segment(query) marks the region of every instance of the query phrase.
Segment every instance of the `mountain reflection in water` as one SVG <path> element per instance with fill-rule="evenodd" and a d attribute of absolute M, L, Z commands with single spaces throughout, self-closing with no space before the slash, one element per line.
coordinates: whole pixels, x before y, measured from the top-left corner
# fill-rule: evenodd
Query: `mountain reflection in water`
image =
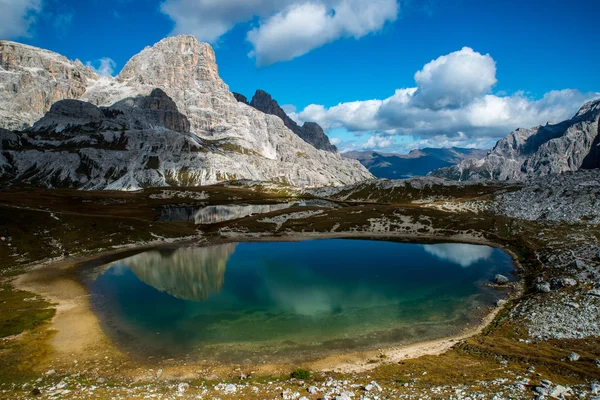
<path fill-rule="evenodd" d="M 241 204 L 219 205 L 200 207 L 187 207 L 165 208 L 161 210 L 159 221 L 163 221 L 178 222 L 183 221 L 192 222 L 199 225 L 211 224 L 238 219 L 244 218 L 252 215 L 268 213 L 294 207 L 300 207 L 315 206 L 333 208 L 338 207 L 336 203 L 318 200 L 308 200 L 301 202 L 294 202 L 271 204 Z"/>
<path fill-rule="evenodd" d="M 146 252 L 120 261 L 113 266 L 125 265 L 143 282 L 161 291 L 183 300 L 196 301 L 206 300 L 212 294 L 220 292 L 223 286 L 227 262 L 236 249 L 237 243 L 230 243 L 206 247 L 190 247 L 173 250 L 158 250 Z"/>

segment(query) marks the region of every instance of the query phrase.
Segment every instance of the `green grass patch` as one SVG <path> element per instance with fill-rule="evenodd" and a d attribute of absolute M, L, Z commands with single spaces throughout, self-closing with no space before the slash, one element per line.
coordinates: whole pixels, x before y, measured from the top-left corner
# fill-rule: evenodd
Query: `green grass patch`
<path fill-rule="evenodd" d="M 296 369 L 290 374 L 291 378 L 305 380 L 309 379 L 311 376 L 311 372 L 305 369 Z"/>
<path fill-rule="evenodd" d="M 15 289 L 10 284 L 4 283 L 0 285 L 0 338 L 3 338 L 21 333 L 27 330 L 31 330 L 54 316 L 55 312 L 53 305 L 37 295 L 27 292 Z"/>

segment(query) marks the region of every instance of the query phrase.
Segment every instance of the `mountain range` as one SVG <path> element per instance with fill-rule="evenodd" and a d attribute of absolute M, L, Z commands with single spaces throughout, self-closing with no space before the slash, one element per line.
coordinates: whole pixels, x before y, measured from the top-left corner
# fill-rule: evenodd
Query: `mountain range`
<path fill-rule="evenodd" d="M 437 169 L 453 165 L 470 158 L 478 158 L 483 157 L 490 151 L 486 150 L 471 149 L 452 147 L 454 148 L 427 148 L 415 150 L 406 155 L 394 154 L 389 154 L 372 151 L 352 151 L 341 154 L 342 156 L 360 161 L 372 174 L 378 178 L 393 179 L 406 179 L 417 176 L 425 176 Z"/>
<path fill-rule="evenodd" d="M 569 120 L 528 129 L 518 129 L 501 139 L 490 152 L 468 149 L 424 149 L 401 155 L 372 152 L 352 152 L 341 155 L 318 124 L 309 122 L 301 126 L 291 119 L 268 93 L 258 89 L 250 102 L 241 94 L 232 93 L 220 77 L 212 47 L 187 34 L 164 39 L 133 57 L 116 77 L 101 76 L 92 69 L 50 51 L 9 41 L 0 41 L 0 182 L 4 185 L 31 185 L 88 189 L 134 190 L 154 186 L 199 186 L 234 180 L 266 181 L 301 187 L 344 186 L 375 178 L 399 179 L 429 174 L 454 180 L 522 180 L 570 171 L 600 168 L 600 99 L 587 103 Z"/>
<path fill-rule="evenodd" d="M 341 157 L 337 151 L 319 150 L 288 128 L 280 117 L 264 113 L 249 105 L 237 101 L 219 75 L 214 53 L 210 45 L 198 42 L 193 36 L 183 35 L 164 39 L 133 57 L 116 78 L 101 76 L 78 61 L 71 61 L 56 53 L 13 42 L 0 41 L 0 129 L 0 181 L 4 184 L 31 184 L 39 186 L 131 190 L 152 186 L 198 186 L 233 180 L 269 181 L 303 187 L 350 184 L 374 177 L 358 162 Z"/>
<path fill-rule="evenodd" d="M 549 123 L 543 126 L 539 126 L 529 129 L 517 129 L 498 142 L 486 157 L 466 160 L 456 165 L 434 171 L 431 175 L 456 180 L 510 180 L 519 181 L 583 169 L 595 169 L 600 168 L 600 99 L 584 104 L 573 118 L 554 124 Z"/>

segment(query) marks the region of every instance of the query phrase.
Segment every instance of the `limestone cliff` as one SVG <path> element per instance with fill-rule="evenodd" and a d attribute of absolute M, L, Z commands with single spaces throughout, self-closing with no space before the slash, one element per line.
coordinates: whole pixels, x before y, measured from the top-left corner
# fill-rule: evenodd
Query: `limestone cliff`
<path fill-rule="evenodd" d="M 41 120 L 23 132 L 0 131 L 0 180 L 9 184 L 21 182 L 45 186 L 78 187 L 93 189 L 134 189 L 150 186 L 179 185 L 203 185 L 238 179 L 279 182 L 297 186 L 323 186 L 348 184 L 371 178 L 371 174 L 356 161 L 344 159 L 338 154 L 319 150 L 304 141 L 286 127 L 280 118 L 266 114 L 238 101 L 220 78 L 212 47 L 189 36 L 178 36 L 164 39 L 131 59 L 116 78 L 101 77 L 76 62 L 71 62 L 54 53 L 14 43 L 1 42 L 11 48 L 12 58 L 3 57 L 3 65 L 9 65 L 20 76 L 29 76 L 28 64 L 8 60 L 33 59 L 42 69 L 34 80 L 6 92 L 0 105 L 0 127 L 16 130 L 37 120 L 42 112 L 49 111 Z M 46 93 L 46 88 L 56 84 L 50 73 L 56 69 L 57 60 L 61 61 L 60 89 L 36 108 L 29 107 L 31 93 Z M 0 77 L 0 87 L 8 88 L 15 78 L 3 67 Z"/>

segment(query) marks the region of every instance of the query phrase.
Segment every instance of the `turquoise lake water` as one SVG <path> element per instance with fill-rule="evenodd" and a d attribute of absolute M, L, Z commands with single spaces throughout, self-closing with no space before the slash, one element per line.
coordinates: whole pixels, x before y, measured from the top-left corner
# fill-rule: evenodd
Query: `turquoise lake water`
<path fill-rule="evenodd" d="M 255 242 L 149 251 L 86 272 L 84 279 L 90 291 L 93 309 L 98 315 L 104 330 L 123 349 L 138 357 L 184 357 L 218 362 L 269 361 L 315 358 L 341 351 L 365 350 L 437 338 L 457 333 L 477 320 L 485 309 L 504 296 L 501 291 L 485 286 L 498 273 L 508 275 L 513 266 L 511 258 L 502 251 L 490 247 L 461 244 L 443 244 L 423 245 L 380 241 L 336 239 L 298 242 Z"/>

